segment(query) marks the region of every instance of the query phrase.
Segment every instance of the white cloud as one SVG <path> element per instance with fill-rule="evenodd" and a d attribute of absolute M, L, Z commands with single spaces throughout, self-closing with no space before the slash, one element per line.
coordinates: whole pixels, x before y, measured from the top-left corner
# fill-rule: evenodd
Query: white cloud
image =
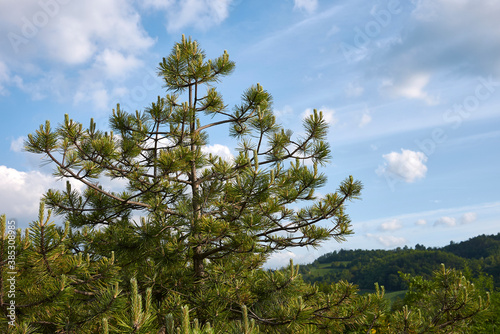
<path fill-rule="evenodd" d="M 415 224 L 415 225 L 422 226 L 427 225 L 427 221 L 424 219 L 420 219 L 416 221 Z"/>
<path fill-rule="evenodd" d="M 85 32 L 84 26 L 89 23 L 82 20 L 74 20 L 72 16 L 60 17 L 60 25 L 66 27 L 66 29 L 57 31 L 51 37 L 47 36 L 44 38 L 46 41 L 46 48 L 50 57 L 60 62 L 75 65 L 82 64 L 90 60 L 97 50 L 97 46 L 93 39 L 92 32 Z"/>
<path fill-rule="evenodd" d="M 133 2 L 116 0 L 102 1 L 97 0 L 77 1 L 49 1 L 28 0 L 24 1 L 0 1 L 0 29 L 20 37 L 22 42 L 12 44 L 8 39 L 0 40 L 0 59 L 6 59 L 12 73 L 10 81 L 35 99 L 42 99 L 48 96 L 65 101 L 72 97 L 76 101 L 93 101 L 98 108 L 108 108 L 107 102 L 111 97 L 108 92 L 114 90 L 113 84 L 123 86 L 123 78 L 132 73 L 142 66 L 140 58 L 155 42 L 142 27 L 140 15 L 133 6 Z M 31 65 L 47 59 L 43 68 Z M 2 84 L 0 63 L 0 90 Z M 76 66 L 78 71 L 71 72 Z"/>
<path fill-rule="evenodd" d="M 288 266 L 290 262 L 290 259 L 294 260 L 297 256 L 296 254 L 289 251 L 281 251 L 283 252 L 279 252 L 273 253 L 267 261 L 265 265 L 266 268 L 274 268 L 276 269 Z"/>
<path fill-rule="evenodd" d="M 371 123 L 372 119 L 372 118 L 369 111 L 367 110 L 366 110 L 361 117 L 360 121 L 358 125 L 360 128 L 365 126 L 370 123 Z"/>
<path fill-rule="evenodd" d="M 16 86 L 22 89 L 23 87 L 22 79 L 17 75 L 12 75 L 12 74 L 5 62 L 3 62 L 0 58 L 0 96 L 9 94 L 9 92 L 6 86 Z M 0 56 L 1 58 L 1 53 Z"/>
<path fill-rule="evenodd" d="M 103 73 L 109 77 L 114 78 L 121 78 L 125 76 L 128 72 L 134 70 L 142 65 L 141 61 L 137 59 L 135 55 L 124 55 L 123 53 L 116 50 L 106 49 L 97 56 L 95 65 L 97 70 L 101 73 Z"/>
<path fill-rule="evenodd" d="M 432 105 L 437 103 L 437 99 L 428 95 L 430 94 L 424 91 L 424 89 L 430 81 L 430 75 L 425 73 L 414 73 L 404 76 L 399 76 L 394 79 L 385 79 L 382 83 L 381 90 L 385 92 L 394 97 L 402 97 L 410 99 L 419 99 L 425 101 L 427 104 Z"/>
<path fill-rule="evenodd" d="M 81 87 L 74 93 L 73 99 L 73 103 L 76 104 L 83 102 L 89 102 L 93 104 L 96 109 L 101 110 L 108 110 L 110 97 L 107 90 L 102 83 L 96 82 L 98 83 L 82 83 Z"/>
<path fill-rule="evenodd" d="M 96 54 L 99 49 L 106 48 L 110 50 L 136 54 L 148 49 L 154 42 L 142 28 L 139 14 L 126 2 L 115 0 L 108 1 L 90 0 L 83 2 L 71 2 L 62 10 L 60 16 L 55 18 L 57 22 L 52 33 L 45 35 L 45 42 L 52 57 L 71 64 L 78 64 L 88 61 Z"/>
<path fill-rule="evenodd" d="M 456 219 L 452 217 L 446 216 L 440 218 L 434 222 L 434 226 L 444 226 L 451 227 L 456 226 Z"/>
<path fill-rule="evenodd" d="M 11 141 L 10 150 L 14 152 L 22 152 L 24 148 L 24 142 L 26 138 L 27 137 L 21 136 Z"/>
<path fill-rule="evenodd" d="M 5 95 L 7 92 L 4 86 L 4 84 L 8 83 L 10 81 L 9 72 L 7 67 L 0 59 L 0 96 L 3 95 Z"/>
<path fill-rule="evenodd" d="M 477 214 L 473 212 L 467 212 L 462 215 L 460 219 L 461 224 L 469 224 L 476 221 L 477 219 Z"/>
<path fill-rule="evenodd" d="M 281 109 L 277 109 L 273 110 L 274 115 L 277 117 L 287 119 L 292 115 L 293 115 L 293 109 L 291 106 L 287 105 L 286 105 Z"/>
<path fill-rule="evenodd" d="M 219 144 L 216 144 L 212 145 L 203 146 L 202 151 L 207 154 L 212 154 L 216 156 L 218 156 L 226 160 L 233 160 L 234 158 L 233 154 L 232 154 L 230 149 L 226 146 Z"/>
<path fill-rule="evenodd" d="M 20 224 L 21 223 L 27 227 L 28 223 L 35 219 L 37 215 L 40 199 L 47 190 L 54 185 L 55 179 L 53 176 L 44 174 L 37 171 L 27 172 L 21 172 L 5 166 L 0 166 L 0 214 L 5 214 L 9 217 L 18 219 Z"/>
<path fill-rule="evenodd" d="M 345 91 L 346 96 L 349 97 L 357 97 L 362 95 L 364 91 L 364 87 L 362 86 L 357 82 L 350 82 L 346 88 Z"/>
<path fill-rule="evenodd" d="M 328 124 L 332 125 L 336 124 L 338 120 L 335 116 L 335 110 L 324 106 L 316 110 L 323 112 L 322 113 L 324 118 L 324 119 Z M 301 118 L 304 119 L 308 117 L 313 114 L 313 110 L 312 108 L 308 108 L 302 113 Z"/>
<path fill-rule="evenodd" d="M 381 176 L 384 175 L 388 177 L 394 177 L 409 183 L 415 182 L 417 180 L 425 177 L 427 170 L 427 166 L 425 165 L 427 158 L 425 154 L 421 152 L 417 152 L 409 150 L 401 149 L 401 153 L 393 152 L 383 155 L 383 157 L 386 161 L 383 166 L 381 166 L 376 170 L 377 174 Z"/>
<path fill-rule="evenodd" d="M 72 179 L 63 179 L 57 178 L 52 175 L 36 171 L 23 172 L 0 164 L 0 214 L 6 214 L 6 217 L 18 219 L 20 227 L 28 227 L 29 223 L 37 218 L 39 208 L 40 200 L 48 189 L 57 189 L 62 190 L 66 188 L 66 181 L 69 181 L 73 189 L 81 193 L 85 189 L 85 185 L 79 181 Z M 120 179 L 110 180 L 106 178 L 100 178 L 99 183 L 108 189 L 110 188 L 114 191 L 121 191 L 127 185 L 127 181 Z"/>
<path fill-rule="evenodd" d="M 318 1 L 316 0 L 294 0 L 294 9 L 299 10 L 303 10 L 309 13 L 313 13 L 317 9 L 318 5 Z"/>
<path fill-rule="evenodd" d="M 148 2 L 150 6 L 165 10 L 167 21 L 166 27 L 169 32 L 177 32 L 188 27 L 193 27 L 200 30 L 206 30 L 224 21 L 229 15 L 229 7 L 233 0 L 191 0 L 167 1 L 163 4 L 156 0 L 149 0 Z"/>
<path fill-rule="evenodd" d="M 175 0 L 143 0 L 140 4 L 147 8 L 149 7 L 155 9 L 167 9 L 175 3 Z"/>
<path fill-rule="evenodd" d="M 457 207 L 453 207 L 434 210 L 414 212 L 398 215 L 358 222 L 358 224 L 364 224 L 368 226 L 377 226 L 387 221 L 397 219 L 406 222 L 415 221 L 413 222 L 419 221 L 422 225 L 427 222 L 436 220 L 441 217 L 446 216 L 455 216 L 470 212 L 481 212 L 481 215 L 496 215 L 497 217 L 500 210 L 500 202 L 488 202 L 475 205 Z"/>
<path fill-rule="evenodd" d="M 438 9 L 439 0 L 437 1 L 414 0 L 413 2 L 417 5 L 416 6 L 413 12 L 413 16 L 419 20 L 425 21 L 429 21 L 437 19 L 438 17 L 437 9 Z"/>
<path fill-rule="evenodd" d="M 383 231 L 395 231 L 401 229 L 403 226 L 400 220 L 398 219 L 392 219 L 392 220 L 385 222 L 380 225 L 380 229 Z"/>
<path fill-rule="evenodd" d="M 378 242 L 386 247 L 393 247 L 402 246 L 406 244 L 407 243 L 407 239 L 403 237 L 389 236 L 374 235 L 374 234 L 369 233 L 365 235 L 369 238 L 374 239 Z"/>
<path fill-rule="evenodd" d="M 30 64 L 26 64 L 26 68 L 24 73 L 30 72 L 35 74 L 32 76 L 25 76 L 25 80 L 18 75 L 14 75 L 11 79 L 11 83 L 30 96 L 34 100 L 42 100 L 51 94 L 54 100 L 61 101 L 73 94 L 69 90 L 73 83 L 78 83 L 77 80 L 71 82 L 67 79 L 62 71 L 58 70 L 52 70 L 48 69 L 44 71 Z"/>
<path fill-rule="evenodd" d="M 111 49 L 134 54 L 144 51 L 154 43 L 142 27 L 139 15 L 129 2 L 116 0 L 103 1 L 95 0 L 65 2 L 51 1 L 25 0 L 27 1 L 1 1 L 0 6 L 0 19 L 4 20 L 3 26 L 12 36 L 16 35 L 23 39 L 23 42 L 17 45 L 10 45 L 9 51 L 24 57 L 28 54 L 32 57 L 41 58 L 46 57 L 56 61 L 68 64 L 81 64 L 91 60 L 98 50 L 105 47 Z"/>

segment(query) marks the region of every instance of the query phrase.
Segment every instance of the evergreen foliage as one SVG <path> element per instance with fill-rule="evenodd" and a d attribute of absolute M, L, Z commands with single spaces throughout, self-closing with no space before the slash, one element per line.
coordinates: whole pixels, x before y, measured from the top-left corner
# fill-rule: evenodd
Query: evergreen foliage
<path fill-rule="evenodd" d="M 29 333 L 55 333 L 59 332 L 70 333 L 79 331 L 86 332 L 96 332 L 99 327 L 95 321 L 98 317 L 110 315 L 122 308 L 122 303 L 118 286 L 120 269 L 114 262 L 113 258 L 98 257 L 85 252 L 72 253 L 68 246 L 69 227 L 67 223 L 64 229 L 58 228 L 50 219 L 51 212 L 45 215 L 43 203 L 40 208 L 38 220 L 30 224 L 23 235 L 19 229 L 16 234 L 15 251 L 15 269 L 7 268 L 3 251 L 1 262 L 1 278 L 4 283 L 11 272 L 16 272 L 15 287 L 15 297 L 8 299 L 4 289 L 1 295 L 2 307 L 7 315 L 5 302 L 9 299 L 15 301 L 17 323 Z M 5 216 L 2 216 L 2 246 L 6 245 L 5 224 Z M 0 322 L 4 330 L 8 327 L 9 318 L 1 317 Z"/>
<path fill-rule="evenodd" d="M 342 240 L 352 232 L 345 205 L 360 196 L 361 184 L 350 176 L 341 183 L 336 192 L 317 198 L 314 191 L 326 184 L 326 178 L 318 169 L 330 159 L 330 150 L 326 138 L 328 126 L 321 112 L 316 111 L 303 122 L 304 135 L 296 136 L 275 122 L 270 94 L 257 84 L 244 91 L 241 103 L 229 111 L 215 85 L 235 68 L 227 53 L 210 61 L 195 41 L 184 37 L 158 66 L 168 93 L 141 112 L 129 113 L 117 106 L 110 118 L 111 132 L 98 130 L 93 119 L 87 128 L 67 117 L 56 129 L 48 121 L 27 138 L 26 150 L 43 155 L 55 166 L 55 175 L 81 182 L 87 187 L 80 193 L 68 183 L 65 191 L 50 190 L 44 195 L 38 219 L 23 233 L 17 230 L 14 244 L 16 255 L 16 326 L 11 326 L 6 318 L 0 318 L 1 331 L 9 333 L 291 333 L 374 333 L 380 331 L 393 332 L 405 327 L 420 332 L 429 327 L 429 317 L 442 313 L 446 323 L 430 320 L 437 334 L 464 328 L 488 307 L 488 302 L 481 304 L 480 292 L 457 272 L 445 270 L 430 281 L 407 277 L 415 287 L 402 311 L 392 312 L 382 287 L 369 294 L 359 294 L 357 286 L 344 280 L 319 287 L 305 282 L 294 263 L 279 271 L 264 271 L 261 266 L 273 252 L 294 247 L 315 246 L 328 239 Z M 207 152 L 208 132 L 223 127 L 236 142 L 237 156 L 229 160 Z M 2 312 L 7 315 L 8 239 L 4 215 L 1 222 L 0 277 L 0 301 Z M 435 305 L 436 313 L 414 315 L 423 308 L 417 295 L 428 294 L 428 303 Z M 441 310 L 443 296 L 457 296 L 464 306 Z M 68 221 L 62 229 L 49 220 L 52 212 Z M 103 186 L 114 182 L 127 184 L 125 190 Z"/>
<path fill-rule="evenodd" d="M 316 111 L 304 121 L 304 135 L 294 138 L 291 131 L 278 125 L 273 114 L 271 95 L 258 84 L 251 87 L 242 94 L 242 102 L 229 111 L 213 84 L 235 69 L 226 52 L 218 58 L 208 60 L 196 41 L 184 38 L 174 46 L 172 53 L 159 64 L 159 74 L 164 80 L 169 94 L 153 103 L 142 112 L 128 113 L 118 106 L 110 118 L 111 133 L 99 131 L 92 119 L 88 129 L 66 116 L 62 124 L 54 130 L 48 122 L 28 138 L 26 149 L 30 152 L 42 154 L 55 165 L 57 176 L 78 180 L 88 187 L 81 193 L 73 190 L 69 183 L 66 191 L 50 190 L 44 197 L 45 203 L 59 215 L 63 215 L 73 228 L 85 227 L 93 230 L 92 239 L 79 235 L 74 240 L 74 248 L 79 250 L 82 243 L 93 256 L 107 256 L 114 249 L 125 280 L 137 272 L 136 278 L 140 287 L 151 287 L 153 301 L 162 301 L 164 308 L 172 311 L 185 304 L 190 305 L 203 322 L 210 320 L 215 313 L 229 318 L 232 305 L 252 304 L 254 296 L 239 293 L 248 289 L 247 271 L 260 267 L 272 252 L 292 247 L 315 246 L 332 237 L 342 241 L 350 232 L 350 221 L 344 210 L 345 203 L 360 196 L 361 184 L 350 177 L 341 183 L 337 192 L 316 199 L 315 190 L 324 185 L 327 179 L 317 168 L 329 161 L 330 151 L 326 138 L 328 126 L 321 112 Z M 233 160 L 227 160 L 204 151 L 208 138 L 207 129 L 229 125 L 231 137 L 236 138 L 238 154 Z M 127 189 L 119 193 L 101 186 L 102 177 L 127 181 Z M 144 216 L 140 224 L 131 219 L 133 212 Z M 295 211 L 289 206 L 299 201 L 304 205 Z"/>

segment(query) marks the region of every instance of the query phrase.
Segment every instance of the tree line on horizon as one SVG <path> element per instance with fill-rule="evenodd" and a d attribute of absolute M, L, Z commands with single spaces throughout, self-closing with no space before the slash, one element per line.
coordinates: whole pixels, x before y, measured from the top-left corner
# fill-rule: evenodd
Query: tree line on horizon
<path fill-rule="evenodd" d="M 415 248 L 401 247 L 391 250 L 341 250 L 330 252 L 319 257 L 312 263 L 300 266 L 300 272 L 306 282 L 313 283 L 326 283 L 344 280 L 355 283 L 363 290 L 372 290 L 374 281 L 385 287 L 386 291 L 397 291 L 404 290 L 408 287 L 398 273 L 400 272 L 429 278 L 436 269 L 443 263 L 447 266 L 461 270 L 470 278 L 485 275 L 491 278 L 494 288 L 500 288 L 500 233 L 493 235 L 480 235 L 458 243 L 452 242 L 448 245 L 443 247 L 427 247 L 416 243 Z"/>

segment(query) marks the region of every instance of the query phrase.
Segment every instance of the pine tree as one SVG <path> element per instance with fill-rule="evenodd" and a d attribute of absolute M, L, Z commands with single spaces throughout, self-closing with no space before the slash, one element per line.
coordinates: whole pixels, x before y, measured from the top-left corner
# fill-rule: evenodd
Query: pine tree
<path fill-rule="evenodd" d="M 350 177 L 343 181 L 336 192 L 317 198 L 314 191 L 327 183 L 325 175 L 318 171 L 318 166 L 326 164 L 330 157 L 330 149 L 326 138 L 328 126 L 321 112 L 316 111 L 303 121 L 304 135 L 295 137 L 277 123 L 273 114 L 271 95 L 258 83 L 243 93 L 241 103 L 230 110 L 224 103 L 221 95 L 213 85 L 233 71 L 234 65 L 226 52 L 218 58 L 208 60 L 196 41 L 183 37 L 174 47 L 170 55 L 159 64 L 159 73 L 165 83 L 168 94 L 159 98 L 142 112 L 128 113 L 117 106 L 110 118 L 111 132 L 99 131 L 92 119 L 88 129 L 66 116 L 62 124 L 53 130 L 49 121 L 34 134 L 29 134 L 26 149 L 30 152 L 42 154 L 56 166 L 56 174 L 64 178 L 71 178 L 86 184 L 86 190 L 80 193 L 68 186 L 66 191 L 51 190 L 43 197 L 47 205 L 76 228 L 85 227 L 99 230 L 88 250 L 97 256 L 105 256 L 114 249 L 124 271 L 131 275 L 139 266 L 143 270 L 137 277 L 140 286 L 151 286 L 155 297 L 173 293 L 196 309 L 199 318 L 205 320 L 212 314 L 227 312 L 232 304 L 248 304 L 250 296 L 239 295 L 240 288 L 233 284 L 246 276 L 248 271 L 260 267 L 273 252 L 294 247 L 317 246 L 323 241 L 333 238 L 340 241 L 351 232 L 349 219 L 344 209 L 347 202 L 360 196 L 361 183 Z M 205 152 L 209 130 L 229 127 L 229 135 L 237 141 L 237 155 L 231 160 Z M 127 182 L 127 188 L 120 192 L 105 188 L 100 183 L 105 177 Z M 223 289 L 228 302 L 219 300 L 209 292 Z M 143 217 L 141 222 L 134 221 L 133 214 L 139 212 Z M 180 301 L 173 297 L 169 304 L 178 308 Z M 291 208 L 300 202 L 301 209 Z"/>
<path fill-rule="evenodd" d="M 402 275 L 409 284 L 409 290 L 404 299 L 405 305 L 402 310 L 393 314 L 392 324 L 399 332 L 408 333 L 453 333 L 457 332 L 466 333 L 472 322 L 473 318 L 484 312 L 489 306 L 489 293 L 486 294 L 486 300 L 484 300 L 481 291 L 465 278 L 461 272 L 453 269 L 447 269 L 443 263 L 441 269 L 435 271 L 433 277 L 428 281 L 419 276 Z"/>
<path fill-rule="evenodd" d="M 112 314 L 123 307 L 118 286 L 119 268 L 114 263 L 113 255 L 109 258 L 97 258 L 88 253 L 81 252 L 77 254 L 71 252 L 68 246 L 70 228 L 67 224 L 63 229 L 50 222 L 51 212 L 45 213 L 43 203 L 40 207 L 39 216 L 22 235 L 20 228 L 15 234 L 15 263 L 11 269 L 6 260 L 5 253 L 0 254 L 0 281 L 4 282 L 15 273 L 14 294 L 9 295 L 11 288 L 0 291 L 3 313 L 7 315 L 6 308 L 8 299 L 15 302 L 15 317 L 0 317 L 0 332 L 5 333 L 43 333 L 58 333 L 95 332 L 99 327 L 94 320 Z M 8 237 L 5 233 L 6 220 L 4 215 L 0 220 L 2 249 L 6 244 Z"/>

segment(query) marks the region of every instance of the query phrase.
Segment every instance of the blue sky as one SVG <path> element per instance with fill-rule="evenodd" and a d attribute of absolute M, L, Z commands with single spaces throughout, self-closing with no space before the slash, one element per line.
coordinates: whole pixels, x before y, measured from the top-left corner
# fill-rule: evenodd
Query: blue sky
<path fill-rule="evenodd" d="M 168 55 L 174 43 L 184 34 L 197 40 L 212 59 L 227 50 L 237 69 L 219 85 L 227 104 L 235 105 L 246 88 L 258 82 L 273 95 L 275 112 L 279 121 L 300 134 L 299 121 L 314 108 L 323 110 L 331 126 L 332 164 L 324 169 L 330 180 L 321 193 L 333 192 L 341 180 L 351 174 L 364 183 L 363 199 L 348 205 L 355 233 L 346 243 L 326 242 L 320 249 L 301 249 L 274 255 L 268 266 L 282 265 L 290 256 L 298 263 L 306 263 L 327 252 L 342 248 L 392 248 L 410 245 L 441 246 L 478 235 L 500 233 L 500 57 L 500 2 L 492 0 L 336 1 L 304 0 L 263 1 L 223 0 L 151 0 L 143 1 L 8 0 L 0 2 L 0 111 L 2 117 L 0 143 L 0 212 L 18 220 L 22 228 L 36 218 L 39 197 L 49 188 L 63 186 L 51 176 L 51 166 L 42 166 L 40 157 L 22 151 L 22 140 L 48 119 L 55 125 L 61 122 L 65 113 L 86 125 L 92 116 L 100 128 L 106 128 L 111 109 L 118 103 L 130 111 L 141 109 L 164 93 L 154 70 L 161 58 Z M 234 146 L 225 133 L 212 133 L 208 150 L 230 155 Z"/>

